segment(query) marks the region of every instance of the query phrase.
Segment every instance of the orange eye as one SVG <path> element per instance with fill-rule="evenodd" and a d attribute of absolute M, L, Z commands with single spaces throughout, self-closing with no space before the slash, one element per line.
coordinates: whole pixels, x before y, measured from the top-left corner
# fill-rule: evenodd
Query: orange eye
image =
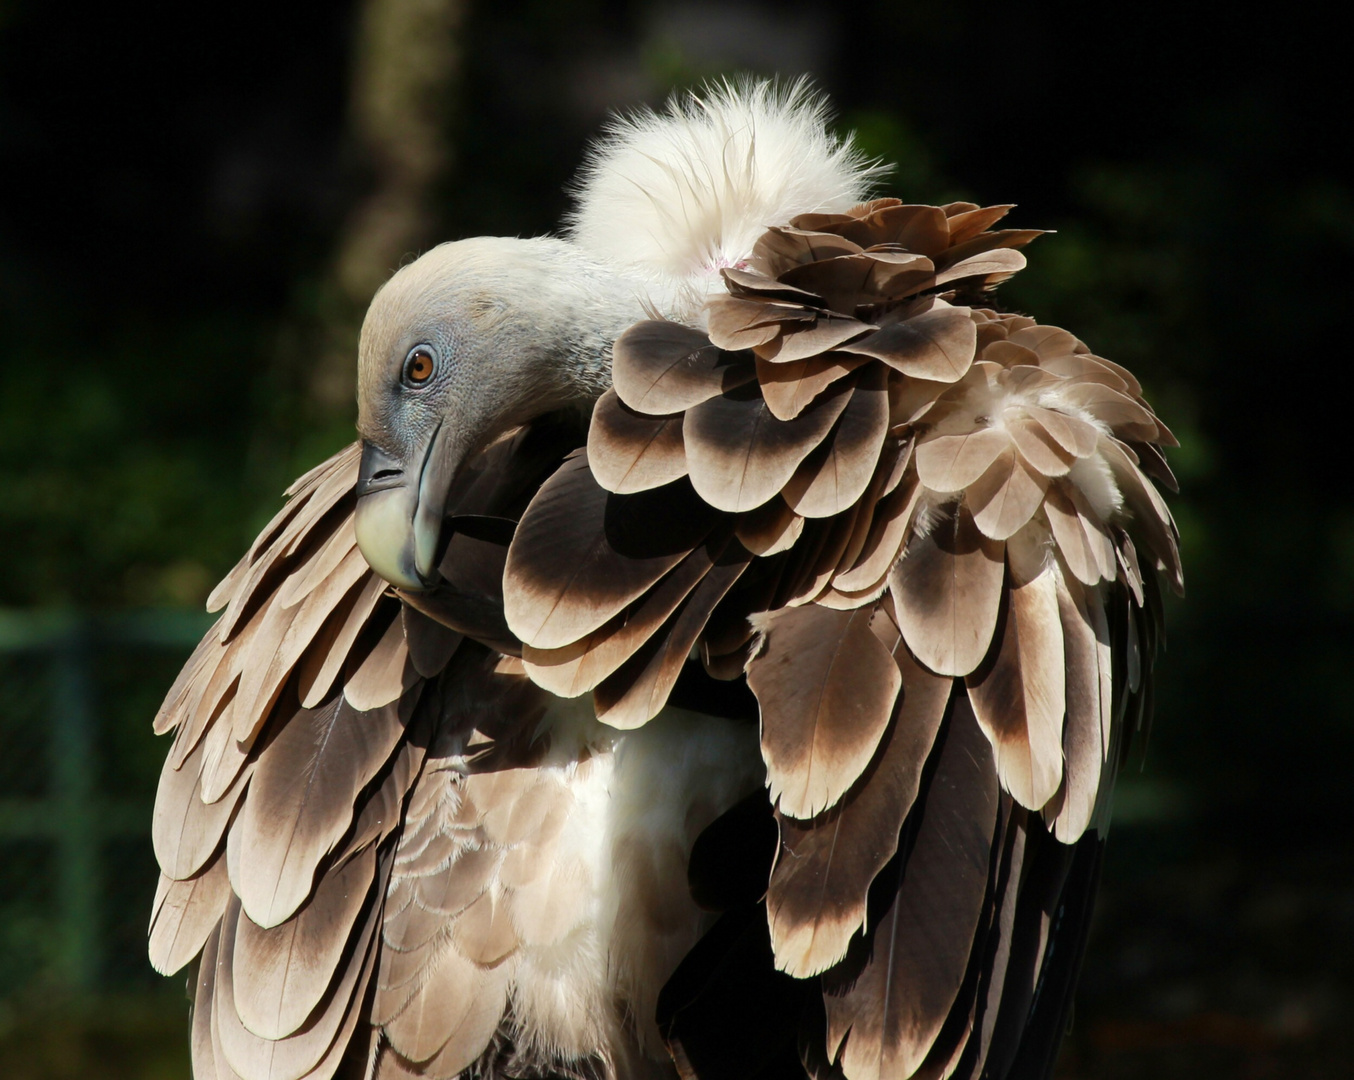
<path fill-rule="evenodd" d="M 404 381 L 409 385 L 416 386 L 423 384 L 430 378 L 434 370 L 434 360 L 430 351 L 425 347 L 420 346 L 411 351 L 405 362 L 403 374 Z"/>

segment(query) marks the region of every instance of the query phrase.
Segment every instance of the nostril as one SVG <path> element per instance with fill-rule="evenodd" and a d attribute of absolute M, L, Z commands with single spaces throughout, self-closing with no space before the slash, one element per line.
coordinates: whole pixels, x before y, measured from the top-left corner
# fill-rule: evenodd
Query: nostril
<path fill-rule="evenodd" d="M 374 483 L 384 480 L 398 477 L 402 474 L 403 470 L 399 469 L 384 469 L 376 472 L 370 478 L 370 482 Z"/>

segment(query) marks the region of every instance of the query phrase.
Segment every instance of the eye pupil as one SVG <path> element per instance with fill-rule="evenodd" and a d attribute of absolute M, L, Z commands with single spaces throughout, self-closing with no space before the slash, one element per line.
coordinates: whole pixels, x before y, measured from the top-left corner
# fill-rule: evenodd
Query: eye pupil
<path fill-rule="evenodd" d="M 427 381 L 433 373 L 434 366 L 432 357 L 426 350 L 420 349 L 411 353 L 406 361 L 404 374 L 406 381 L 412 384 L 420 384 Z"/>

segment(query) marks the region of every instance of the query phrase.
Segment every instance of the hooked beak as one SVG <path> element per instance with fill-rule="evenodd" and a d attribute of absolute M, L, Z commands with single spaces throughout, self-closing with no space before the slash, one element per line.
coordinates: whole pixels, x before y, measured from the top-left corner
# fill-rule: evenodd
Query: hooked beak
<path fill-rule="evenodd" d="M 436 564 L 447 494 L 464 455 L 440 424 L 415 462 L 407 464 L 397 460 L 378 447 L 364 440 L 357 487 L 355 526 L 358 547 L 373 570 L 391 584 L 406 590 L 419 591 L 433 587 L 438 579 Z"/>

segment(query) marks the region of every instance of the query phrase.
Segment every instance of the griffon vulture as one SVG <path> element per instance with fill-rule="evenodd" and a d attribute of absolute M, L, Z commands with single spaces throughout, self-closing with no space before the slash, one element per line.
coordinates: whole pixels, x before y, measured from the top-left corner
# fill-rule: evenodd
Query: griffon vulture
<path fill-rule="evenodd" d="M 877 170 L 825 128 L 822 102 L 801 88 L 721 87 L 615 123 L 585 165 L 564 238 L 468 239 L 437 247 L 395 273 L 374 297 L 360 334 L 358 441 L 297 480 L 284 506 L 208 601 L 219 617 L 168 694 L 155 729 L 175 733 L 157 797 L 153 839 L 162 874 L 150 928 L 150 957 L 163 973 L 195 963 L 192 1050 L 197 1080 L 357 1077 L 1045 1077 L 1065 1027 L 1087 928 L 1115 774 L 1146 711 L 1162 617 L 1156 575 L 1181 588 L 1176 528 L 1152 481 L 1174 486 L 1159 447 L 1175 445 L 1131 374 L 1065 331 L 995 307 L 990 290 L 1023 267 L 1035 230 L 994 228 L 1010 207 L 865 200 Z"/>

